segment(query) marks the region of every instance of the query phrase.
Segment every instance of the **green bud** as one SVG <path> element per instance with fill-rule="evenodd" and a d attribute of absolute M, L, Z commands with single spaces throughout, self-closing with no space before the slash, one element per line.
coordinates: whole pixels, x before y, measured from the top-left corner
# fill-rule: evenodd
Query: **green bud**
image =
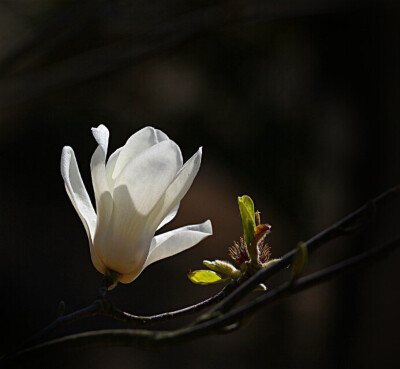
<path fill-rule="evenodd" d="M 197 270 L 188 273 L 188 277 L 190 281 L 196 284 L 205 285 L 220 283 L 222 283 L 226 282 L 230 280 L 230 278 L 222 278 L 220 275 L 213 271 L 209 270 Z"/>
<path fill-rule="evenodd" d="M 241 276 L 241 272 L 231 264 L 229 262 L 220 260 L 216 260 L 212 261 L 204 260 L 203 263 L 205 266 L 214 271 L 217 272 L 225 274 L 235 279 L 240 277 Z"/>
<path fill-rule="evenodd" d="M 255 236 L 255 232 L 256 224 L 255 219 L 254 204 L 252 199 L 249 196 L 245 195 L 238 198 L 238 203 L 242 221 L 244 236 L 245 240 L 247 244 L 250 258 L 252 261 L 256 262 L 257 258 L 257 251 L 255 246 L 253 243 Z"/>

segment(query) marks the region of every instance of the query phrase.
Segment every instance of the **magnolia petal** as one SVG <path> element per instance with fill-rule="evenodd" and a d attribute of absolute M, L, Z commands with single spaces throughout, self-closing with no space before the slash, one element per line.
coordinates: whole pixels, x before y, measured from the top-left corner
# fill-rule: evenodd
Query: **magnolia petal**
<path fill-rule="evenodd" d="M 106 167 L 106 172 L 109 188 L 112 193 L 114 186 L 115 179 L 114 181 L 113 176 L 113 175 L 117 161 L 122 150 L 122 148 L 118 148 L 115 152 L 111 154 L 107 162 Z"/>
<path fill-rule="evenodd" d="M 158 227 L 157 226 L 157 230 L 161 229 L 162 227 L 174 219 L 177 214 L 177 213 L 179 209 L 180 203 L 179 203 L 175 205 L 175 206 L 162 221 Z"/>
<path fill-rule="evenodd" d="M 103 239 L 96 240 L 96 245 L 99 249 L 103 260 L 109 268 L 121 274 L 139 273 L 147 257 L 154 234 L 149 215 L 156 204 L 163 195 L 171 182 L 175 177 L 182 164 L 180 158 L 180 150 L 172 140 L 165 140 L 143 152 L 130 162 L 116 180 L 113 195 L 113 208 L 112 215 Z"/>
<path fill-rule="evenodd" d="M 135 213 L 143 215 L 148 215 L 161 198 L 175 177 L 182 165 L 180 148 L 171 140 L 167 140 L 155 145 L 143 152 L 136 158 L 126 165 L 123 171 L 117 178 L 115 184 L 115 189 L 122 185 L 127 187 L 134 206 L 132 217 L 134 217 Z"/>
<path fill-rule="evenodd" d="M 105 232 L 107 231 L 108 225 L 112 211 L 113 205 L 112 196 L 109 189 L 109 185 L 107 179 L 105 163 L 108 145 L 109 133 L 108 129 L 103 124 L 96 128 L 92 128 L 92 132 L 95 139 L 98 144 L 98 146 L 93 155 L 90 163 L 91 169 L 91 173 L 95 196 L 96 201 L 97 219 L 96 230 L 94 238 L 94 244 L 99 257 L 104 261 L 101 249 L 97 246 L 104 243 Z"/>
<path fill-rule="evenodd" d="M 85 228 L 89 241 L 91 258 L 95 267 L 100 273 L 104 273 L 106 268 L 103 263 L 93 249 L 93 242 L 96 225 L 96 219 L 97 217 L 88 194 L 81 177 L 79 169 L 73 149 L 70 147 L 64 147 L 62 151 L 61 164 L 61 173 L 64 180 L 67 193 Z"/>
<path fill-rule="evenodd" d="M 212 234 L 212 229 L 211 222 L 208 220 L 202 224 L 186 226 L 154 237 L 151 245 L 151 249 L 147 259 L 141 270 L 121 275 L 120 282 L 126 284 L 133 282 L 143 271 L 149 265 L 159 260 L 172 256 L 189 248 L 195 245 L 205 238 Z"/>
<path fill-rule="evenodd" d="M 212 234 L 212 227 L 211 223 L 208 219 L 206 222 L 196 225 L 191 225 L 179 228 L 154 237 L 150 249 L 149 254 L 145 263 L 144 268 L 157 261 L 174 255 L 183 251 L 197 244 L 202 240 Z"/>
<path fill-rule="evenodd" d="M 96 270 L 102 274 L 104 274 L 105 273 L 107 269 L 105 265 L 98 254 L 97 255 L 96 249 L 92 246 L 94 245 L 90 244 L 90 254 L 92 262 L 96 269 Z"/>
<path fill-rule="evenodd" d="M 143 269 L 136 273 L 124 274 L 123 273 L 120 277 L 119 282 L 124 284 L 128 284 L 132 282 L 140 275 L 143 270 Z"/>
<path fill-rule="evenodd" d="M 100 146 L 106 155 L 107 152 L 109 137 L 109 131 L 107 127 L 106 127 L 102 124 L 101 124 L 96 128 L 92 128 L 91 130 L 94 137 L 96 141 Z"/>
<path fill-rule="evenodd" d="M 96 249 L 99 250 L 102 259 L 108 268 L 120 274 L 135 273 L 139 272 L 143 266 L 148 254 L 153 234 L 147 227 L 148 216 L 137 212 L 132 200 L 127 186 L 123 185 L 116 188 L 113 194 L 113 209 L 110 221 L 103 237 L 96 240 Z"/>
<path fill-rule="evenodd" d="M 92 132 L 95 139 L 99 146 L 98 146 L 93 155 L 90 163 L 91 167 L 91 172 L 94 189 L 96 200 L 100 199 L 101 194 L 109 190 L 108 181 L 107 181 L 105 165 L 106 158 L 108 145 L 109 133 L 108 129 L 104 125 L 100 125 L 96 128 L 92 128 Z"/>
<path fill-rule="evenodd" d="M 62 151 L 61 162 L 61 173 L 65 184 L 66 190 L 74 207 L 82 221 L 90 241 L 93 241 L 93 239 L 96 223 L 96 214 L 92 205 L 91 201 L 81 177 L 79 169 L 73 149 L 70 147 L 64 147 Z"/>
<path fill-rule="evenodd" d="M 123 147 L 116 163 L 115 168 L 112 175 L 114 181 L 121 173 L 126 166 L 140 154 L 144 151 L 157 144 L 161 142 L 169 139 L 167 135 L 161 131 L 153 128 L 154 127 L 145 127 L 131 136 Z"/>
<path fill-rule="evenodd" d="M 154 223 L 155 229 L 160 228 L 159 223 L 163 224 L 162 220 L 178 205 L 189 189 L 193 182 L 193 181 L 197 174 L 200 167 L 202 154 L 202 147 L 200 147 L 196 153 L 188 160 L 177 174 L 175 178 L 168 188 L 163 197 L 157 205 L 153 212 L 154 214 Z"/>

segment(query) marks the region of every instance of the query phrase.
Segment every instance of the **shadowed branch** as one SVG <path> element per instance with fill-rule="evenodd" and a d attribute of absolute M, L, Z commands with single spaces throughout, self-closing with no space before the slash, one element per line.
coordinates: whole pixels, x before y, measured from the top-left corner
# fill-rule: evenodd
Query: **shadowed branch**
<path fill-rule="evenodd" d="M 273 302 L 324 282 L 343 273 L 376 260 L 385 256 L 400 246 L 400 238 L 389 243 L 365 252 L 328 268 L 297 280 L 293 283 L 287 283 L 242 306 L 224 314 L 199 324 L 172 331 L 156 331 L 125 329 L 92 331 L 67 336 L 46 342 L 19 352 L 13 358 L 14 362 L 51 352 L 57 352 L 67 349 L 78 349 L 103 346 L 128 346 L 142 348 L 156 348 L 169 346 L 185 342 L 207 335 L 236 322 L 246 316 Z"/>

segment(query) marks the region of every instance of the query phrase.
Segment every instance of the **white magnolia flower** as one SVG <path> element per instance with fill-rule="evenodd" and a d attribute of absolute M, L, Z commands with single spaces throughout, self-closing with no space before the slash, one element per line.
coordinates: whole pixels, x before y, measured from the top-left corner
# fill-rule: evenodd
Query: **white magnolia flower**
<path fill-rule="evenodd" d="M 97 270 L 104 275 L 107 271 L 118 273 L 118 280 L 123 283 L 129 283 L 136 279 L 145 268 L 156 261 L 174 255 L 195 245 L 213 232 L 210 220 L 201 224 L 187 226 L 154 236 L 155 232 L 175 217 L 181 200 L 189 189 L 199 169 L 202 152 L 200 148 L 184 165 L 180 148 L 161 131 L 150 127 L 144 128 L 130 137 L 124 146 L 115 151 L 106 162 L 109 132 L 104 125 L 91 129 L 98 146 L 91 159 L 91 173 L 96 202 L 97 215 L 94 209 L 81 177 L 72 147 L 63 147 L 61 162 L 61 171 L 69 197 L 82 221 L 88 235 L 92 262 Z"/>

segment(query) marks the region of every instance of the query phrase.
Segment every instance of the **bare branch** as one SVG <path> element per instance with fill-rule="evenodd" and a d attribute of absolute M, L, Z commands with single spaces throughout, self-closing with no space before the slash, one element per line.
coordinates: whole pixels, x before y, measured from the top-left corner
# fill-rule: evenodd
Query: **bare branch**
<path fill-rule="evenodd" d="M 140 316 L 131 314 L 123 311 L 116 307 L 109 301 L 105 298 L 105 294 L 101 286 L 99 290 L 99 298 L 90 305 L 86 307 L 68 314 L 60 316 L 51 323 L 36 334 L 28 339 L 25 343 L 21 345 L 21 348 L 27 347 L 37 343 L 39 340 L 61 326 L 67 325 L 79 320 L 100 315 L 105 316 L 128 323 L 134 326 L 146 326 L 182 317 L 198 312 L 222 299 L 237 285 L 233 283 L 226 286 L 215 295 L 205 300 L 193 305 L 177 310 L 149 316 Z"/>
<path fill-rule="evenodd" d="M 40 339 L 56 329 L 58 327 L 64 325 L 89 317 L 99 315 L 100 304 L 98 300 L 97 300 L 88 306 L 79 310 L 73 312 L 69 314 L 60 316 L 51 323 L 36 334 L 29 338 L 21 347 L 27 347 L 40 340 Z"/>
<path fill-rule="evenodd" d="M 20 352 L 12 358 L 18 361 L 51 352 L 56 352 L 67 349 L 77 349 L 104 346 L 129 346 L 143 348 L 152 348 L 168 346 L 185 342 L 214 332 L 236 322 L 242 318 L 273 302 L 324 282 L 342 273 L 376 260 L 385 256 L 400 246 L 400 238 L 385 245 L 370 250 L 313 274 L 299 279 L 292 284 L 287 283 L 242 306 L 231 311 L 224 315 L 218 316 L 211 320 L 195 325 L 172 331 L 155 331 L 126 329 L 93 331 L 71 335 L 43 343 Z"/>
<path fill-rule="evenodd" d="M 196 312 L 200 311 L 206 307 L 211 305 L 223 299 L 235 286 L 237 285 L 233 283 L 226 286 L 219 292 L 215 295 L 201 302 L 191 306 L 181 309 L 175 311 L 167 312 L 150 316 L 140 316 L 131 314 L 123 311 L 113 306 L 110 306 L 109 309 L 105 309 L 98 312 L 101 315 L 105 315 L 125 322 L 137 326 L 146 326 L 162 322 L 171 320 L 192 314 Z"/>

